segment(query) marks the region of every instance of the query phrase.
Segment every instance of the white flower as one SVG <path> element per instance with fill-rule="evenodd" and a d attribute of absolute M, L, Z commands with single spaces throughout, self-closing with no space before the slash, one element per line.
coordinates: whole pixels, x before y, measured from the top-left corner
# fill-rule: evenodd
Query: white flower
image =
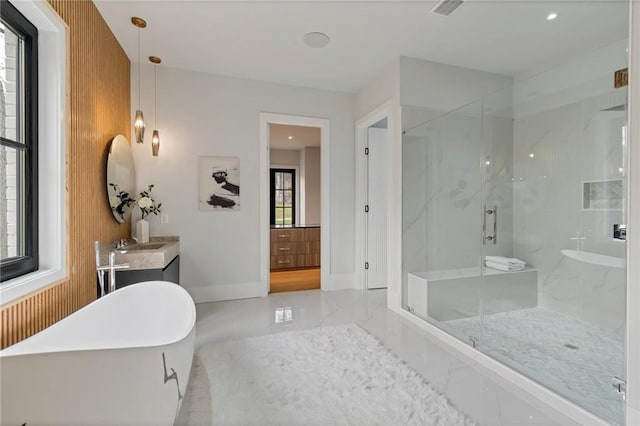
<path fill-rule="evenodd" d="M 112 196 L 109 198 L 110 206 L 113 208 L 115 208 L 119 206 L 121 202 L 120 198 L 116 196 Z"/>
<path fill-rule="evenodd" d="M 143 197 L 139 199 L 138 204 L 141 209 L 150 208 L 153 204 L 153 202 L 151 198 L 147 197 Z"/>

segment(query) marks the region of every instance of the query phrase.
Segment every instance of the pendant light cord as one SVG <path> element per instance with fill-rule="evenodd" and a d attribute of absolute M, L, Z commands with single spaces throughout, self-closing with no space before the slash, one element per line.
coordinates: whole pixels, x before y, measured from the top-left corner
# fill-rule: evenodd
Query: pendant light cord
<path fill-rule="evenodd" d="M 138 99 L 138 110 L 140 110 L 141 90 L 141 73 L 140 48 L 141 44 L 140 40 L 141 36 L 140 33 L 140 29 L 138 26 L 138 90 L 139 94 Z"/>
<path fill-rule="evenodd" d="M 157 64 L 154 64 L 154 107 L 155 125 L 156 130 L 157 128 L 158 119 L 157 110 Z"/>

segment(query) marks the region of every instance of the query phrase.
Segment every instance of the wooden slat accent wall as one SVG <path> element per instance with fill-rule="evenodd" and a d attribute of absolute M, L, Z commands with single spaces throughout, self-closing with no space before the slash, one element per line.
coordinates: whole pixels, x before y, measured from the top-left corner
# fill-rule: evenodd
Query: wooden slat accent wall
<path fill-rule="evenodd" d="M 119 133 L 130 139 L 130 61 L 93 3 L 88 0 L 47 0 L 68 25 L 68 87 L 69 99 L 67 149 L 67 227 L 68 279 L 53 285 L 1 307 L 1 348 L 5 347 L 24 339 L 58 321 L 94 300 L 96 296 L 96 279 L 93 240 L 107 242 L 130 236 L 130 223 L 118 224 L 113 217 L 106 196 L 106 152 L 109 140 Z"/>

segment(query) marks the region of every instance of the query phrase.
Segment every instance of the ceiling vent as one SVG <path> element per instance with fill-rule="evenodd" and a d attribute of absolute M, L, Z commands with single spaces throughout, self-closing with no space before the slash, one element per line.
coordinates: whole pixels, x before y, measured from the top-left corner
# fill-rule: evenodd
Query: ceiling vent
<path fill-rule="evenodd" d="M 432 13 L 440 14 L 446 16 L 448 16 L 452 13 L 459 7 L 463 4 L 463 0 L 440 0 L 431 10 Z"/>

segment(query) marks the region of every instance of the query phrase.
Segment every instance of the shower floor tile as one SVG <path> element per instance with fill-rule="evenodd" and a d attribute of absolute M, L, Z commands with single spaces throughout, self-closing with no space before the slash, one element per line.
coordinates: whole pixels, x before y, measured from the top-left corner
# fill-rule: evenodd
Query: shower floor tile
<path fill-rule="evenodd" d="M 619 424 L 624 424 L 624 402 L 612 387 L 613 376 L 624 377 L 624 332 L 583 322 L 568 316 L 539 308 L 533 308 L 484 316 L 480 337 L 480 318 L 476 317 L 447 321 L 442 323 L 457 335 L 464 338 L 473 338 L 480 342 L 480 347 L 482 351 L 550 388 L 598 415 Z"/>

